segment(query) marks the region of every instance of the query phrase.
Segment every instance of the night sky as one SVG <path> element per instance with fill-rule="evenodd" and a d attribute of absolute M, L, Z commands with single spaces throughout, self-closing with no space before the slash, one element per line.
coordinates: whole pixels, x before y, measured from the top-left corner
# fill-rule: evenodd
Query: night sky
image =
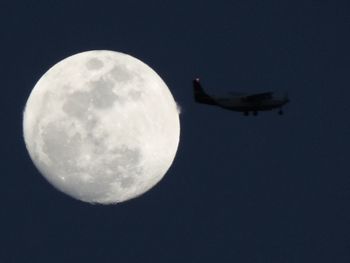
<path fill-rule="evenodd" d="M 170 263 L 189 262 L 300 263 L 321 262 L 350 263 L 350 182 L 349 171 L 350 123 L 350 2 L 339 0 L 296 0 L 184 1 L 47 1 L 2 1 L 0 5 L 1 89 L 1 158 L 0 263 L 21 262 L 49 263 L 74 262 L 165 262 Z M 22 112 L 27 99 L 37 80 L 55 63 L 73 54 L 94 49 L 107 49 L 127 53 L 143 61 L 154 69 L 168 85 L 181 110 L 181 133 L 179 149 L 173 164 L 163 180 L 143 196 L 117 205 L 93 205 L 75 200 L 54 189 L 38 172 L 27 153 L 22 134 Z M 285 114 L 280 117 L 276 111 L 260 113 L 257 117 L 246 117 L 239 113 L 194 103 L 191 82 L 198 75 L 209 94 L 220 94 L 231 91 L 269 91 L 288 92 L 291 102 L 284 108 Z"/>

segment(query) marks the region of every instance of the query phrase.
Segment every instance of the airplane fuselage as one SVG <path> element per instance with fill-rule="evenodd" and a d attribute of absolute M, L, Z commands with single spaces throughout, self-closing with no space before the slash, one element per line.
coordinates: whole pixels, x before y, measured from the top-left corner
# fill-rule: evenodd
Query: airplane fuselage
<path fill-rule="evenodd" d="M 256 102 L 253 102 L 245 101 L 240 98 L 213 98 L 213 99 L 216 103 L 217 106 L 230 110 L 234 111 L 245 112 L 250 112 L 267 111 L 275 109 L 280 108 L 288 102 L 288 99 L 268 99 Z"/>

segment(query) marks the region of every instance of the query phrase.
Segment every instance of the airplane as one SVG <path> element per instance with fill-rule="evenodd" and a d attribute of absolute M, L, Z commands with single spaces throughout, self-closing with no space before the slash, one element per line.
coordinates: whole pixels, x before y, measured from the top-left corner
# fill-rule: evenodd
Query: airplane
<path fill-rule="evenodd" d="M 193 86 L 194 98 L 197 103 L 199 103 L 211 105 L 218 106 L 222 108 L 234 111 L 242 112 L 247 117 L 251 111 L 255 117 L 259 111 L 267 111 L 275 109 L 279 109 L 278 114 L 282 115 L 283 113 L 282 107 L 290 101 L 287 95 L 281 98 L 276 97 L 273 92 L 253 93 L 252 94 L 231 92 L 230 96 L 224 97 L 216 97 L 208 95 L 203 89 L 199 78 L 193 79 Z"/>

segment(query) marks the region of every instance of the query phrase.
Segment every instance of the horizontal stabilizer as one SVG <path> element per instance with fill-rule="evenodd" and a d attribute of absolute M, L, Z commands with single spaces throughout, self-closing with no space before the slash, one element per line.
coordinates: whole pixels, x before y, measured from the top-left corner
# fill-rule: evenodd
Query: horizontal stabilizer
<path fill-rule="evenodd" d="M 238 92 L 232 92 L 232 91 L 227 94 L 230 94 L 231 96 L 238 97 L 242 97 L 246 95 L 248 93 Z"/>

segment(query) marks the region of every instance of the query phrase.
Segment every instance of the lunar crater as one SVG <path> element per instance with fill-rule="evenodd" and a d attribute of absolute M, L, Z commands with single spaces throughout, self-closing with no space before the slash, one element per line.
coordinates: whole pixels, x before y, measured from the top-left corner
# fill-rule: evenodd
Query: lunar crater
<path fill-rule="evenodd" d="M 104 64 L 100 59 L 96 58 L 92 58 L 87 61 L 86 66 L 88 70 L 97 70 L 101 69 L 104 65 Z"/>
<path fill-rule="evenodd" d="M 128 70 L 126 66 L 124 65 L 119 64 L 115 65 L 109 73 L 109 74 L 113 80 L 117 83 L 131 82 L 129 81 L 131 81 L 136 77 L 135 74 L 132 74 L 132 71 Z"/>
<path fill-rule="evenodd" d="M 71 116 L 78 119 L 84 119 L 86 116 L 91 104 L 91 97 L 88 93 L 84 92 L 77 91 L 70 95 L 69 96 L 65 101 L 62 107 L 63 111 L 64 112 L 65 112 L 67 116 Z"/>
<path fill-rule="evenodd" d="M 89 93 L 93 106 L 97 108 L 103 109 L 108 108 L 113 106 L 118 97 L 113 91 L 114 83 L 110 80 L 102 79 L 100 79 L 96 81 L 93 81 L 89 84 L 93 87 Z"/>

